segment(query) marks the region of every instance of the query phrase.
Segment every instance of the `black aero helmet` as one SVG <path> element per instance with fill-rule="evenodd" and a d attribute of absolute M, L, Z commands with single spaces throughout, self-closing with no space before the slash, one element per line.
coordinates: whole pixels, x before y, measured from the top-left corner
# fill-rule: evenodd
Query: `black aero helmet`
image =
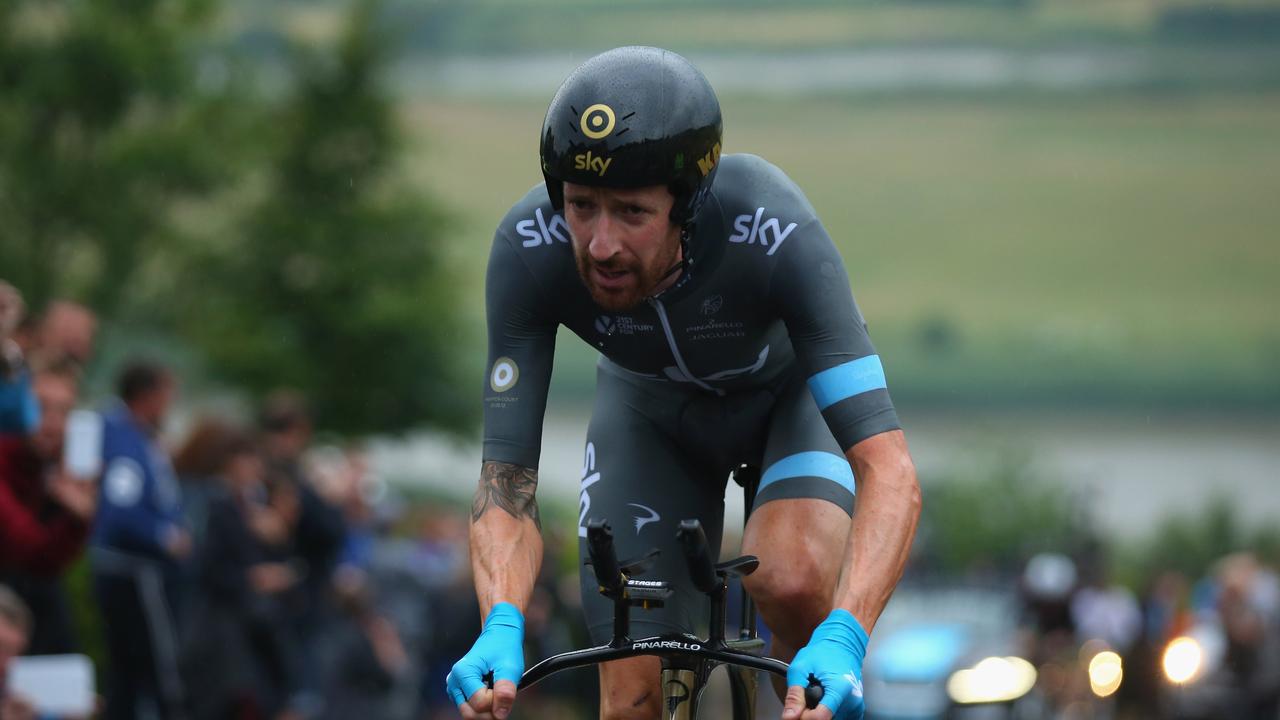
<path fill-rule="evenodd" d="M 675 198 L 671 221 L 682 226 L 694 218 L 713 181 L 720 156 L 722 124 L 718 99 L 704 75 L 681 55 L 653 47 L 622 47 L 594 56 L 577 68 L 564 82 L 552 100 L 543 125 L 540 151 L 542 168 L 553 207 L 563 208 L 563 181 L 584 185 L 626 188 L 667 184 Z"/>

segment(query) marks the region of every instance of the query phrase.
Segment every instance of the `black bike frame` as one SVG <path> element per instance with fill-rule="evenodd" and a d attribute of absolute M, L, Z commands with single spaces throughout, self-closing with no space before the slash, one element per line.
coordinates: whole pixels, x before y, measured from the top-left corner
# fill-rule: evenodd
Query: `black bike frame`
<path fill-rule="evenodd" d="M 701 528 L 695 521 L 688 527 L 681 523 L 682 540 L 692 576 L 711 600 L 710 635 L 704 640 L 688 634 L 672 633 L 638 639 L 630 638 L 630 606 L 661 602 L 670 592 L 664 582 L 632 581 L 629 577 L 641 563 L 621 568 L 613 551 L 609 528 L 602 521 L 589 524 L 588 545 L 602 594 L 614 601 L 613 636 L 609 644 L 555 655 L 538 662 L 523 674 L 517 689 L 524 690 L 556 672 L 635 656 L 648 655 L 662 658 L 664 669 L 690 670 L 696 674 L 697 686 L 689 688 L 691 705 L 695 712 L 703 684 L 711 670 L 721 664 L 772 673 L 785 678 L 789 665 L 784 662 L 735 649 L 733 645 L 754 643 L 757 639 L 756 610 L 750 595 L 738 587 L 743 599 L 738 638 L 732 641 L 725 640 L 725 611 L 728 576 L 749 574 L 756 566 L 755 558 L 745 557 L 716 566 L 711 559 Z M 744 526 L 752 511 L 760 477 L 757 469 L 745 466 L 734 472 L 734 479 L 744 489 L 745 509 Z M 749 682 L 738 672 L 730 672 L 735 716 L 750 716 L 746 706 L 755 704 L 747 695 L 754 690 L 754 682 Z M 809 708 L 815 707 L 821 696 L 820 686 L 812 685 L 806 693 Z"/>

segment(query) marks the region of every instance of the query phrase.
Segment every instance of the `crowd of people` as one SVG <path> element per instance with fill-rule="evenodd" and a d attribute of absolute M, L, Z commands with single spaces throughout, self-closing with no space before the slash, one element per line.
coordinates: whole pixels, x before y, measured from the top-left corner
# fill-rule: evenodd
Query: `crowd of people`
<path fill-rule="evenodd" d="M 1105 564 L 1097 547 L 1071 558 L 1059 553 L 1040 553 L 1029 560 L 1018 585 L 1026 608 L 1027 650 L 1040 671 L 1040 686 L 1057 708 L 1077 708 L 1077 713 L 1063 712 L 1062 717 L 1089 716 L 1092 706 L 1086 703 L 1080 716 L 1080 698 L 1093 700 L 1089 676 L 1081 672 L 1081 661 L 1103 650 L 1115 651 L 1123 660 L 1123 679 L 1114 697 L 1122 717 L 1207 718 L 1245 717 L 1274 718 L 1280 709 L 1280 574 L 1252 553 L 1234 553 L 1218 559 L 1201 577 L 1192 579 L 1174 569 L 1157 572 L 1139 594 L 1107 580 Z M 1195 639 L 1197 659 L 1180 676 L 1166 654 L 1172 643 L 1187 638 Z"/>
<path fill-rule="evenodd" d="M 64 580 L 75 563 L 86 562 L 91 582 L 91 603 L 106 651 L 100 670 L 104 680 L 95 714 L 105 718 L 319 718 L 448 717 L 457 712 L 443 692 L 445 674 L 473 637 L 478 614 L 467 563 L 465 512 L 427 505 L 397 516 L 389 512 L 361 448 L 316 447 L 305 398 L 283 390 L 263 399 L 250 421 L 216 414 L 192 418 L 181 442 L 171 448 L 161 441 L 181 380 L 171 368 L 150 360 L 128 360 L 116 374 L 113 400 L 96 406 L 86 426 L 81 384 L 82 370 L 93 358 L 97 320 L 85 306 L 60 299 L 29 315 L 17 290 L 0 282 L 0 695 L 0 720 L 34 719 L 36 708 L 3 680 L 14 656 L 81 653 L 85 648 Z M 550 574 L 540 595 L 545 625 L 577 616 L 558 608 L 560 592 Z M 539 637 L 564 637 L 565 631 L 547 631 Z"/>

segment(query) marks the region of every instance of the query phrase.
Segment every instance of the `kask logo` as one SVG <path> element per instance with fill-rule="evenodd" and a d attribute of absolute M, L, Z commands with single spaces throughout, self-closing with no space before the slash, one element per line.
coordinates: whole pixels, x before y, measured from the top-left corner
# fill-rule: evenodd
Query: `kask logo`
<path fill-rule="evenodd" d="M 552 245 L 554 240 L 565 244 L 569 242 L 567 223 L 561 214 L 557 213 L 552 214 L 549 221 L 545 217 L 541 208 L 536 208 L 534 217 L 518 222 L 515 226 L 517 233 L 526 238 L 522 243 L 523 247 L 528 248 L 537 247 L 541 245 Z"/>
<path fill-rule="evenodd" d="M 779 219 L 775 218 L 769 218 L 761 222 L 766 208 L 759 207 L 754 214 L 739 215 L 735 218 L 733 227 L 736 232 L 727 239 L 732 243 L 745 243 L 749 245 L 758 243 L 767 248 L 767 255 L 773 255 L 797 226 L 796 222 L 788 223 L 784 229 Z"/>
<path fill-rule="evenodd" d="M 703 177 L 707 176 L 711 171 L 717 165 L 721 155 L 721 144 L 717 142 L 707 154 L 697 160 L 697 164 L 700 172 Z"/>

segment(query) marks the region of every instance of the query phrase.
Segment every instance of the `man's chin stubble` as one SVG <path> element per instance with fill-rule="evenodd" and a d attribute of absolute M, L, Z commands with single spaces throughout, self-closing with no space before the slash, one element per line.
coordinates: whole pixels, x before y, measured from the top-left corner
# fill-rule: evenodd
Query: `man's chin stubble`
<path fill-rule="evenodd" d="M 589 291 L 594 302 L 602 308 L 610 312 L 625 312 L 633 309 L 642 303 L 643 298 L 635 293 L 615 294 L 605 293 L 593 287 L 589 287 Z"/>

